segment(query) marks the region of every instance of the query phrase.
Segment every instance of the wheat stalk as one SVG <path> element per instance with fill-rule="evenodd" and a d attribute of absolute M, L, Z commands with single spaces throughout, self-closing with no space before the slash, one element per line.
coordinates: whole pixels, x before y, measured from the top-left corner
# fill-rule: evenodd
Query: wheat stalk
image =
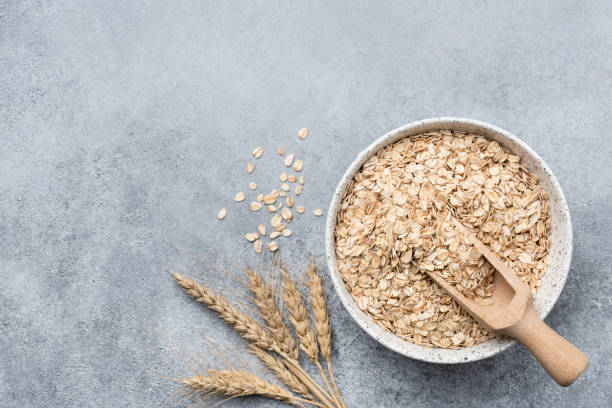
<path fill-rule="evenodd" d="M 285 304 L 290 313 L 290 319 L 296 331 L 300 343 L 300 347 L 313 363 L 317 364 L 319 350 L 313 329 L 310 322 L 307 309 L 304 303 L 300 292 L 296 285 L 291 278 L 285 264 L 281 261 L 280 266 L 284 273 L 283 298 Z"/>
<path fill-rule="evenodd" d="M 332 393 L 331 396 L 312 379 L 303 369 L 297 360 L 290 359 L 285 357 L 286 366 L 315 394 L 320 401 L 324 403 L 326 407 L 331 408 L 335 407 L 340 408 Z M 330 403 L 330 399 L 334 400 L 335 404 Z"/>
<path fill-rule="evenodd" d="M 307 275 L 309 279 L 308 284 L 311 307 L 313 312 L 314 322 L 321 353 L 324 359 L 329 360 L 331 355 L 331 329 L 323 289 L 321 278 L 317 272 L 314 264 L 311 260 L 311 264 Z"/>
<path fill-rule="evenodd" d="M 303 396 L 309 400 L 313 400 L 313 396 L 308 389 L 295 374 L 294 374 L 284 365 L 282 361 L 276 358 L 269 353 L 253 345 L 249 345 L 252 353 L 262 361 L 264 365 L 278 377 L 281 382 L 289 387 L 294 392 Z"/>
<path fill-rule="evenodd" d="M 331 329 L 322 282 L 322 280 L 312 260 L 308 272 L 308 285 L 310 296 L 310 301 L 314 319 L 315 327 L 320 348 L 321 354 L 326 361 L 328 370 L 332 384 L 340 402 L 344 408 L 346 407 L 342 398 L 338 390 L 331 366 Z"/>
<path fill-rule="evenodd" d="M 290 329 L 286 324 L 284 319 L 277 307 L 272 287 L 268 284 L 265 284 L 261 273 L 250 268 L 247 268 L 247 274 L 249 279 L 248 284 L 250 290 L 255 296 L 255 303 L 259 309 L 262 317 L 266 323 L 268 329 L 281 346 L 281 350 L 291 357 L 297 360 L 299 352 L 296 341 L 292 334 Z"/>
<path fill-rule="evenodd" d="M 198 283 L 175 272 L 171 272 L 178 285 L 189 295 L 199 302 L 205 305 L 216 312 L 223 320 L 229 324 L 247 340 L 251 342 L 260 348 L 281 353 L 280 345 L 261 325 L 248 315 L 242 312 L 228 302 L 220 295 L 213 292 L 208 288 Z"/>
<path fill-rule="evenodd" d="M 290 313 L 290 318 L 295 329 L 300 343 L 300 347 L 304 352 L 317 367 L 332 398 L 337 406 L 341 407 L 339 402 L 327 379 L 323 369 L 318 359 L 319 347 L 309 318 L 308 311 L 304 303 L 300 292 L 295 283 L 291 278 L 285 263 L 281 261 L 280 266 L 284 274 L 284 286 L 283 299 Z"/>
<path fill-rule="evenodd" d="M 283 401 L 294 405 L 303 406 L 300 402 L 308 402 L 294 396 L 286 390 L 278 386 L 265 381 L 253 373 L 230 369 L 232 370 L 208 370 L 205 375 L 200 374 L 190 378 L 180 380 L 181 383 L 196 391 L 231 397 L 259 396 L 272 399 Z"/>

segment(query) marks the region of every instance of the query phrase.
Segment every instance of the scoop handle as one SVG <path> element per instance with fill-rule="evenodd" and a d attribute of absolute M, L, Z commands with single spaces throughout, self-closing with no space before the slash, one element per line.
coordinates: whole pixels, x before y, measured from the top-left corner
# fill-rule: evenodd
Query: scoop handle
<path fill-rule="evenodd" d="M 589 366 L 589 359 L 584 353 L 544 323 L 535 310 L 531 303 L 527 308 L 524 317 L 516 324 L 500 332 L 514 338 L 526 346 L 554 380 L 560 385 L 566 387 L 572 384 Z"/>

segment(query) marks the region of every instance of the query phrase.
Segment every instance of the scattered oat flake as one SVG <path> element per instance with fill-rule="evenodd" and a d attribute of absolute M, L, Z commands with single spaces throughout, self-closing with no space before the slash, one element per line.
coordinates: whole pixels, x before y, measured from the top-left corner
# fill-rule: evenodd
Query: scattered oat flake
<path fill-rule="evenodd" d="M 250 242 L 252 242 L 258 239 L 259 238 L 259 234 L 257 233 L 247 233 L 246 235 L 245 233 L 245 238 Z"/>
<path fill-rule="evenodd" d="M 272 204 L 277 200 L 277 197 L 276 197 L 272 195 L 268 195 L 263 197 L 263 203 L 267 205 Z"/>
<path fill-rule="evenodd" d="M 299 172 L 300 171 L 301 171 L 303 167 L 303 163 L 302 160 L 297 160 L 293 165 L 294 170 Z"/>
<path fill-rule="evenodd" d="M 275 241 L 268 243 L 268 249 L 272 252 L 273 252 L 277 251 L 278 247 L 278 245 L 276 241 Z"/>
<path fill-rule="evenodd" d="M 312 211 L 313 215 L 317 216 L 321 216 L 323 215 L 323 211 L 320 209 L 316 209 Z"/>
<path fill-rule="evenodd" d="M 298 196 L 300 195 L 303 189 L 303 184 L 299 184 L 295 187 L 294 192 L 296 196 Z"/>
<path fill-rule="evenodd" d="M 292 183 L 297 181 L 297 179 L 296 175 L 292 175 L 294 174 L 287 176 L 287 180 Z"/>
<path fill-rule="evenodd" d="M 284 163 L 285 166 L 290 167 L 292 164 L 295 156 L 292 152 L 292 154 L 290 154 L 285 158 Z"/>
<path fill-rule="evenodd" d="M 282 233 L 278 231 L 273 231 L 275 232 L 271 232 L 269 236 L 271 238 L 269 239 L 274 239 L 280 236 L 281 236 Z"/>
<path fill-rule="evenodd" d="M 279 178 L 281 182 L 283 182 L 287 181 L 288 177 L 287 173 L 285 172 L 283 172 L 280 176 Z"/>
<path fill-rule="evenodd" d="M 263 224 L 259 224 L 258 226 L 258 230 L 261 236 L 265 236 L 266 234 L 266 228 Z"/>
<path fill-rule="evenodd" d="M 288 207 L 292 208 L 294 203 L 294 200 L 292 196 L 288 196 L 286 199 L 286 203 Z"/>
<path fill-rule="evenodd" d="M 253 211 L 259 211 L 263 206 L 264 205 L 260 202 L 256 201 L 250 203 L 250 209 Z"/>
<path fill-rule="evenodd" d="M 272 213 L 277 211 L 277 208 L 273 205 L 268 205 L 267 208 L 268 212 Z"/>
<path fill-rule="evenodd" d="M 234 200 L 236 202 L 242 202 L 245 198 L 245 193 L 243 192 L 239 192 L 235 195 Z"/>
<path fill-rule="evenodd" d="M 282 234 L 284 237 L 288 237 L 292 235 L 292 231 L 291 230 L 287 228 L 282 231 Z"/>
<path fill-rule="evenodd" d="M 258 239 L 257 240 L 253 242 L 254 246 L 254 249 L 256 253 L 260 254 L 262 250 L 262 241 Z"/>
<path fill-rule="evenodd" d="M 224 219 L 227 213 L 227 209 L 225 208 L 221 208 L 223 209 L 220 209 L 217 215 L 217 219 L 221 220 Z"/>
<path fill-rule="evenodd" d="M 298 138 L 302 140 L 306 138 L 309 132 L 309 130 L 306 126 L 305 128 L 300 129 L 298 133 Z"/>
<path fill-rule="evenodd" d="M 304 183 L 304 176 L 302 175 L 301 177 L 300 175 L 299 184 L 303 185 Z"/>
<path fill-rule="evenodd" d="M 284 183 L 281 183 L 280 187 L 282 191 L 283 191 L 287 192 L 291 190 L 291 188 L 288 184 Z"/>
<path fill-rule="evenodd" d="M 271 224 L 272 227 L 275 227 L 281 224 L 282 222 L 282 218 L 280 214 L 275 214 L 271 220 L 270 224 Z"/>
<path fill-rule="evenodd" d="M 280 193 L 280 197 L 282 197 L 282 198 L 286 197 L 287 192 L 285 191 L 281 191 Z"/>
<path fill-rule="evenodd" d="M 247 173 L 251 174 L 254 170 L 254 164 L 252 163 L 248 163 L 247 168 Z"/>
<path fill-rule="evenodd" d="M 258 147 L 253 150 L 252 154 L 255 159 L 259 159 L 263 154 L 263 149 L 262 147 Z"/>
<path fill-rule="evenodd" d="M 305 210 L 303 206 L 296 206 L 295 208 L 297 212 L 301 214 L 304 213 Z"/>
<path fill-rule="evenodd" d="M 250 182 L 248 185 L 249 189 L 254 190 L 257 188 L 257 184 L 254 182 Z"/>
<path fill-rule="evenodd" d="M 259 202 L 263 201 L 264 197 L 263 193 L 259 193 L 261 194 L 258 194 L 257 199 L 257 201 L 261 201 Z"/>
<path fill-rule="evenodd" d="M 289 208 L 285 207 L 283 207 L 281 212 L 282 218 L 286 221 L 290 222 L 292 218 L 292 213 Z"/>
<path fill-rule="evenodd" d="M 284 155 L 285 151 L 284 147 L 280 146 L 277 151 L 279 155 L 282 155 L 280 156 Z"/>

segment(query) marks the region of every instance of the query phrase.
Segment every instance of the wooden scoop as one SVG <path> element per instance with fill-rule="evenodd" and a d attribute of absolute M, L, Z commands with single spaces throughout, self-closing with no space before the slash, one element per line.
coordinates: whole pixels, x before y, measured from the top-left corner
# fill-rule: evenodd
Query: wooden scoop
<path fill-rule="evenodd" d="M 471 240 L 476 248 L 490 263 L 495 268 L 494 275 L 495 290 L 490 299 L 494 302 L 490 305 L 482 305 L 464 296 L 436 272 L 428 272 L 429 276 L 439 285 L 443 288 L 468 312 L 484 326 L 498 333 L 512 337 L 527 347 L 555 381 L 562 386 L 569 386 L 589 367 L 589 360 L 586 355 L 543 322 L 533 307 L 531 291 L 528 285 L 522 282 L 504 263 L 500 258 L 496 255 L 471 232 L 455 218 L 451 216 L 453 224 Z"/>

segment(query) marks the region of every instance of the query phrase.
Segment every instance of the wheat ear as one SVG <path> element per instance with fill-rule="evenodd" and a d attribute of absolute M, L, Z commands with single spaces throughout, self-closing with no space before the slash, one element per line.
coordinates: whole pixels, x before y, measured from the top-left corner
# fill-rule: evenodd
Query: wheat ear
<path fill-rule="evenodd" d="M 285 264 L 282 261 L 280 264 L 284 274 L 283 295 L 283 299 L 286 306 L 290 313 L 290 319 L 296 331 L 300 343 L 300 347 L 312 362 L 317 362 L 319 350 L 316 340 L 315 335 L 310 322 L 307 309 L 304 303 L 300 292 L 296 285 L 291 278 Z"/>
<path fill-rule="evenodd" d="M 220 295 L 213 292 L 208 288 L 198 283 L 175 272 L 171 272 L 179 286 L 189 295 L 199 302 L 205 305 L 216 312 L 225 322 L 229 324 L 247 340 L 259 347 L 270 351 L 281 352 L 280 346 L 277 342 L 258 322 L 229 303 Z"/>
<path fill-rule="evenodd" d="M 321 354 L 326 361 L 328 370 L 333 387 L 343 408 L 347 408 L 338 390 L 333 373 L 331 365 L 331 329 L 321 277 L 318 272 L 312 260 L 308 272 L 308 285 L 310 296 L 310 301 L 314 319 L 317 336 L 320 347 Z"/>
<path fill-rule="evenodd" d="M 197 375 L 194 377 L 180 380 L 181 383 L 196 391 L 231 397 L 259 396 L 272 399 L 283 401 L 294 405 L 303 406 L 300 402 L 308 402 L 294 396 L 283 388 L 265 381 L 256 375 L 251 373 L 237 370 L 208 370 L 205 375 Z"/>
<path fill-rule="evenodd" d="M 250 290 L 255 296 L 255 303 L 259 309 L 262 317 L 266 323 L 267 328 L 279 343 L 282 351 L 291 357 L 297 360 L 299 352 L 296 341 L 279 310 L 276 303 L 273 290 L 270 284 L 265 284 L 261 273 L 250 268 L 247 268 L 247 274 L 249 279 L 248 284 Z"/>
<path fill-rule="evenodd" d="M 295 375 L 278 359 L 269 353 L 253 345 L 248 345 L 252 353 L 261 360 L 264 365 L 278 377 L 281 382 L 289 387 L 294 392 L 301 395 L 307 399 L 313 400 L 313 397 L 306 386 L 302 383 L 300 379 Z"/>

